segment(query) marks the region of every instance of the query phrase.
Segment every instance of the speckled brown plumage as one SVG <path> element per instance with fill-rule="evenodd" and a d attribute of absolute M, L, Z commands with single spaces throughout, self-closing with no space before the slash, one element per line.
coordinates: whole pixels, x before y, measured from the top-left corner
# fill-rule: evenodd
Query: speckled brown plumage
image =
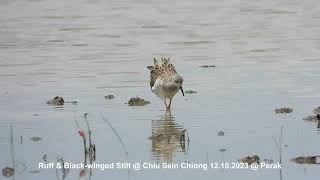
<path fill-rule="evenodd" d="M 154 64 L 153 66 L 149 66 L 147 67 L 150 71 L 150 87 L 152 88 L 155 82 L 158 78 L 167 79 L 168 79 L 172 76 L 176 74 L 178 74 L 177 73 L 174 66 L 170 62 L 170 58 L 164 58 L 162 56 L 160 60 L 156 60 L 158 59 L 154 58 Z"/>

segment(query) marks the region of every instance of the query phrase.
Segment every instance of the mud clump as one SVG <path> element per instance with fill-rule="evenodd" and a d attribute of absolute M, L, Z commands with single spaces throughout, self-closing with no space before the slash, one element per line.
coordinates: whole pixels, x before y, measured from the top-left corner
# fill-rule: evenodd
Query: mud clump
<path fill-rule="evenodd" d="M 11 177 L 14 173 L 14 169 L 10 167 L 6 167 L 2 169 L 2 172 L 3 176 L 7 177 Z"/>
<path fill-rule="evenodd" d="M 320 156 L 300 156 L 296 158 L 291 159 L 293 160 L 291 161 L 293 161 L 299 164 L 320 164 Z"/>
<path fill-rule="evenodd" d="M 240 160 L 240 162 L 244 163 L 248 163 L 249 165 L 254 163 L 258 163 L 259 165 L 260 161 L 260 157 L 258 155 L 254 155 L 252 156 L 247 156 Z"/>
<path fill-rule="evenodd" d="M 115 96 L 111 94 L 112 95 L 107 95 L 103 98 L 108 99 L 114 99 L 115 97 Z"/>
<path fill-rule="evenodd" d="M 198 91 L 188 90 L 184 92 L 187 94 L 196 94 L 197 92 Z"/>
<path fill-rule="evenodd" d="M 47 100 L 47 104 L 54 106 L 61 106 L 65 104 L 65 103 L 69 103 L 75 105 L 79 102 L 75 101 L 64 101 L 63 97 L 57 96 L 54 97 L 54 98 L 48 101 Z"/>
<path fill-rule="evenodd" d="M 282 114 L 285 113 L 283 114 L 290 113 L 294 110 L 293 109 L 288 107 L 285 107 L 281 108 L 276 108 L 275 111 L 276 114 Z"/>
<path fill-rule="evenodd" d="M 143 99 L 144 98 L 137 97 L 135 98 L 131 98 L 128 102 L 127 104 L 130 106 L 143 106 L 149 104 L 150 104 L 150 102 Z"/>
<path fill-rule="evenodd" d="M 54 98 L 48 101 L 47 100 L 47 104 L 51 105 L 58 106 L 64 105 L 65 102 L 63 98 L 59 96 L 55 96 Z"/>

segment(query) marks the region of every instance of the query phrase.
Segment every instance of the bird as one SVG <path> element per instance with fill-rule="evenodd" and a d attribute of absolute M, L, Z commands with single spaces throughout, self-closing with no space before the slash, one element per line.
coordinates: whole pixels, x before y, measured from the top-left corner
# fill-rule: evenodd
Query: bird
<path fill-rule="evenodd" d="M 170 63 L 170 58 L 165 58 L 161 57 L 160 59 L 153 58 L 154 62 L 154 66 L 147 66 L 147 67 L 150 71 L 150 83 L 151 91 L 155 94 L 160 98 L 161 98 L 164 103 L 166 107 L 166 111 L 169 112 L 171 111 L 171 105 L 173 97 L 174 97 L 179 90 L 181 91 L 183 96 L 184 96 L 183 85 L 183 81 L 184 81 L 183 77 L 179 74 L 177 72 L 175 69 L 174 65 Z M 170 101 L 167 103 L 168 99 Z"/>

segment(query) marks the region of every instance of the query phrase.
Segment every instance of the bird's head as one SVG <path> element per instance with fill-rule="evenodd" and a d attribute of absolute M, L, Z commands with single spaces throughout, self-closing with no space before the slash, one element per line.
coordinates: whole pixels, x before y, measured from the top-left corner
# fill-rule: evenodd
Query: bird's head
<path fill-rule="evenodd" d="M 178 74 L 177 74 L 172 77 L 172 81 L 175 86 L 179 87 L 179 88 L 181 91 L 184 97 L 184 93 L 182 85 L 183 85 L 183 81 L 184 81 L 182 76 Z"/>

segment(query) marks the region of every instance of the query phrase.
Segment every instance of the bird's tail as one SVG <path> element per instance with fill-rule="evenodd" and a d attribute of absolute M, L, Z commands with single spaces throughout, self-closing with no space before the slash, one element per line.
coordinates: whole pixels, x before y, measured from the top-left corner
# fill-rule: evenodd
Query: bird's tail
<path fill-rule="evenodd" d="M 148 69 L 151 71 L 156 68 L 159 68 L 163 66 L 164 65 L 169 65 L 170 63 L 170 58 L 166 58 L 162 57 L 159 59 L 153 58 L 154 62 L 154 65 L 152 66 L 147 66 L 147 70 Z"/>
<path fill-rule="evenodd" d="M 162 64 L 170 64 L 170 58 L 166 58 L 162 57 L 159 59 L 153 58 L 154 62 L 154 65 L 156 66 L 159 65 L 157 66 L 162 66 Z"/>

